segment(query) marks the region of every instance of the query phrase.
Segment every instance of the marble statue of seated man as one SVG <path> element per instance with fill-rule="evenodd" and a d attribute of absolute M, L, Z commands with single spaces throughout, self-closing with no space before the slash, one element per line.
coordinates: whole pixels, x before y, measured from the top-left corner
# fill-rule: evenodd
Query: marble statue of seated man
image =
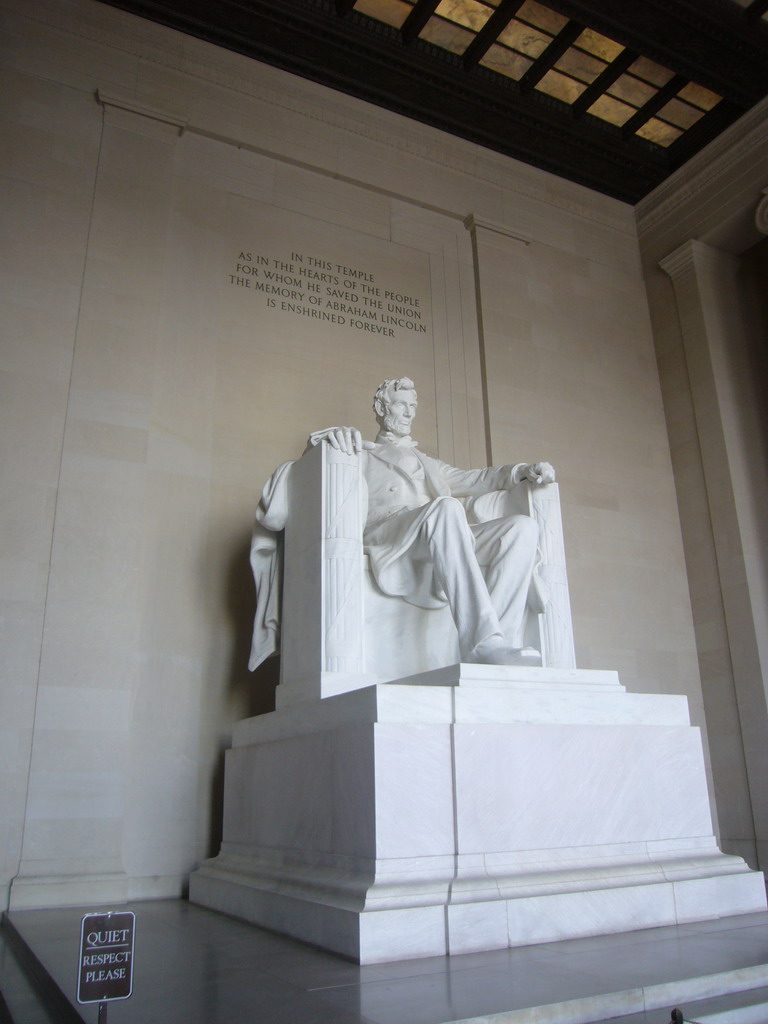
<path fill-rule="evenodd" d="M 478 524 L 467 520 L 467 500 L 492 492 L 510 489 L 524 481 L 546 485 L 556 478 L 551 464 L 542 462 L 464 471 L 421 453 L 410 433 L 418 402 L 413 380 L 405 377 L 383 382 L 376 392 L 373 406 L 379 427 L 375 442 L 363 441 L 359 429 L 338 426 L 311 434 L 310 445 L 325 443 L 348 454 L 360 454 L 368 493 L 368 509 L 363 538 L 373 577 L 382 592 L 426 609 L 449 606 L 458 634 L 461 661 L 502 665 L 540 665 L 540 653 L 523 642 L 526 607 L 538 556 L 539 533 L 537 523 L 528 515 L 511 515 Z M 271 623 L 266 597 L 275 590 L 259 557 L 258 527 L 251 558 L 261 603 L 266 610 L 258 613 L 250 668 L 254 668 L 270 652 L 263 638 Z M 284 515 L 281 480 L 289 464 L 283 464 L 266 484 L 256 521 L 268 530 L 282 529 Z M 273 600 L 272 621 L 276 613 Z"/>

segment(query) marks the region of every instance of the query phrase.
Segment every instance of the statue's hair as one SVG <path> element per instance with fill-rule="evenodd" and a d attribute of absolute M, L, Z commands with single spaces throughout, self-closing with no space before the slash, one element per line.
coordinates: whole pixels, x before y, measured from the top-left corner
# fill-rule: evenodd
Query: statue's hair
<path fill-rule="evenodd" d="M 374 396 L 373 407 L 376 412 L 376 403 L 381 400 L 385 405 L 387 402 L 389 390 L 398 390 L 415 391 L 415 384 L 410 378 L 406 377 L 384 380 L 379 386 Z"/>

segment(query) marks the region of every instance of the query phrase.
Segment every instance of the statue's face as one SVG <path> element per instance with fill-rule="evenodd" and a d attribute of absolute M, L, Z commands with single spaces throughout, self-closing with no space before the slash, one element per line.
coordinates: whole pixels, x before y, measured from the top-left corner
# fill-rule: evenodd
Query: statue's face
<path fill-rule="evenodd" d="M 377 403 L 378 420 L 381 427 L 397 436 L 406 437 L 410 435 L 412 424 L 418 404 L 416 392 L 412 390 L 400 391 L 401 390 L 389 391 L 386 402 Z"/>

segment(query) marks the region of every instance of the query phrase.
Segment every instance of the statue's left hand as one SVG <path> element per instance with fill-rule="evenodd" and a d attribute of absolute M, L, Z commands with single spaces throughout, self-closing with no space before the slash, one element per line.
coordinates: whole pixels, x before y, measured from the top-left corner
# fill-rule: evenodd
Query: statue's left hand
<path fill-rule="evenodd" d="M 537 462 L 537 463 L 526 465 L 518 468 L 516 475 L 517 479 L 516 482 L 527 481 L 541 485 L 555 482 L 555 472 L 553 466 L 547 462 Z"/>

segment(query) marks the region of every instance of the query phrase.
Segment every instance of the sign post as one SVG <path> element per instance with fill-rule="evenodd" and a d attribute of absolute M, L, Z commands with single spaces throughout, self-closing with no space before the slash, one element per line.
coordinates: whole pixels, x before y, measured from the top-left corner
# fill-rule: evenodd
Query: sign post
<path fill-rule="evenodd" d="M 98 1024 L 106 1024 L 108 1001 L 128 999 L 132 992 L 135 922 L 134 912 L 108 912 L 84 915 L 81 924 L 81 934 L 77 999 L 80 1004 L 99 1002 Z"/>

